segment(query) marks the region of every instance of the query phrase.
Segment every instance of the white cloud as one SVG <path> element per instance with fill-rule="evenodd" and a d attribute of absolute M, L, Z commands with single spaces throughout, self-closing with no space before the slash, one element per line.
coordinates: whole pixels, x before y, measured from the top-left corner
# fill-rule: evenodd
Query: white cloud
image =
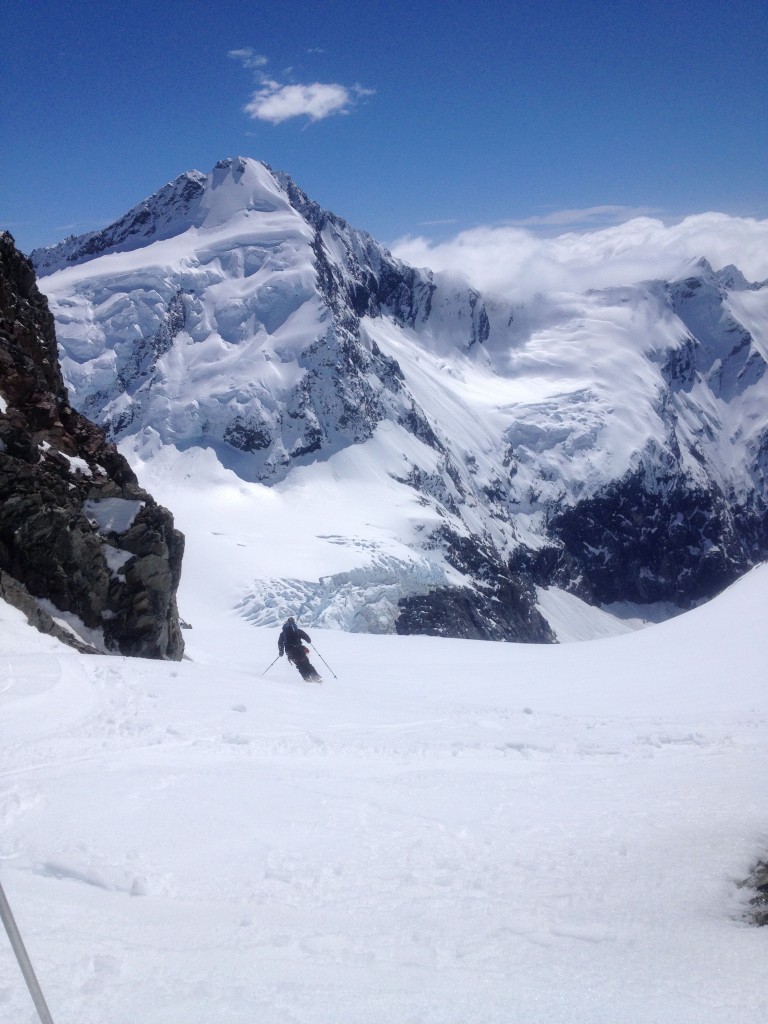
<path fill-rule="evenodd" d="M 257 53 L 250 47 L 235 49 L 228 51 L 228 56 L 242 63 L 245 68 L 257 69 L 266 66 L 269 62 L 267 57 Z"/>
<path fill-rule="evenodd" d="M 331 116 L 348 113 L 359 98 L 373 93 L 357 85 L 350 88 L 337 84 L 320 83 L 302 84 L 283 84 L 265 78 L 244 109 L 252 118 L 276 125 L 292 118 L 305 116 L 315 122 Z"/>
<path fill-rule="evenodd" d="M 446 226 L 458 223 L 458 218 L 446 218 L 444 219 L 437 219 L 421 221 L 419 226 L 425 227 Z"/>
<path fill-rule="evenodd" d="M 256 53 L 251 47 L 229 50 L 228 56 L 238 61 L 245 67 L 255 72 L 254 76 L 258 87 L 243 110 L 252 118 L 276 125 L 295 117 L 306 117 L 313 123 L 335 115 L 348 114 L 360 99 L 374 94 L 374 90 L 368 89 L 356 84 L 350 87 L 335 83 L 282 83 L 271 78 L 263 70 L 269 62 L 267 57 Z M 292 68 L 286 68 L 283 73 L 283 77 L 292 77 Z M 307 53 L 322 53 L 321 49 L 312 49 Z"/>
<path fill-rule="evenodd" d="M 601 205 L 587 208 L 554 211 L 548 214 L 533 216 L 521 220 L 507 222 L 513 226 L 554 226 L 559 227 L 579 225 L 589 225 L 621 223 L 637 217 L 654 215 L 662 212 L 656 208 L 644 207 L 631 207 L 619 205 Z"/>
<path fill-rule="evenodd" d="M 460 233 L 444 242 L 435 243 L 423 236 L 400 238 L 390 247 L 395 255 L 412 265 L 461 273 L 481 290 L 521 301 L 538 292 L 555 291 L 581 292 L 587 289 L 621 285 L 653 278 L 667 278 L 681 272 L 687 261 L 705 256 L 716 270 L 731 263 L 739 267 L 748 279 L 759 282 L 768 278 L 768 220 L 734 217 L 717 213 L 702 213 L 670 225 L 648 217 L 638 217 L 621 224 L 596 230 L 573 231 L 552 237 L 543 237 L 516 226 L 480 226 Z"/>

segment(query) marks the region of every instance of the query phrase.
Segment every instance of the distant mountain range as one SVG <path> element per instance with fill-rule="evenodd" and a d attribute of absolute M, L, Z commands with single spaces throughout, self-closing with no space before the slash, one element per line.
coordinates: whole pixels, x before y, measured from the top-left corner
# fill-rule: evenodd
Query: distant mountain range
<path fill-rule="evenodd" d="M 673 280 L 643 282 L 579 295 L 542 295 L 517 307 L 480 294 L 457 277 L 406 266 L 371 237 L 313 203 L 289 177 L 249 158 L 222 160 L 210 174 L 186 172 L 108 227 L 31 254 L 55 318 L 63 374 L 75 406 L 146 463 L 161 449 L 207 448 L 241 479 L 274 487 L 328 463 L 333 486 L 323 500 L 343 502 L 349 481 L 379 489 L 392 535 L 411 554 L 375 563 L 391 585 L 374 621 L 360 614 L 373 563 L 361 546 L 357 597 L 354 572 L 343 581 L 347 628 L 528 641 L 555 640 L 541 603 L 542 588 L 559 587 L 593 604 L 666 602 L 682 609 L 712 596 L 768 554 L 768 284 L 750 284 L 734 266 L 714 271 L 704 258 L 682 267 Z M 262 622 L 268 601 L 255 585 L 243 611 Z M 307 605 L 320 625 L 335 599 L 326 580 L 323 599 Z M 362 518 L 354 536 L 366 535 Z"/>

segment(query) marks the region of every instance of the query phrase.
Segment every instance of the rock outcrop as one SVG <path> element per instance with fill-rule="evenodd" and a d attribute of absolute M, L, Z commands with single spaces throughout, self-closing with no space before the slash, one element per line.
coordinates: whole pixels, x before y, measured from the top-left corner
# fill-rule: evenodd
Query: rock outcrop
<path fill-rule="evenodd" d="M 747 916 L 750 922 L 758 926 L 768 926 L 768 861 L 758 861 L 752 870 L 749 877 L 739 884 L 755 894 L 749 898 L 750 910 Z"/>
<path fill-rule="evenodd" d="M 60 367 L 53 321 L 46 298 L 39 291 L 31 263 L 16 249 L 12 236 L 0 232 L 0 567 L 3 597 L 25 610 L 32 623 L 56 634 L 46 614 L 70 619 L 99 649 L 143 657 L 181 659 L 183 644 L 176 603 L 184 541 L 169 512 L 140 487 L 127 462 L 99 428 L 70 406 Z"/>

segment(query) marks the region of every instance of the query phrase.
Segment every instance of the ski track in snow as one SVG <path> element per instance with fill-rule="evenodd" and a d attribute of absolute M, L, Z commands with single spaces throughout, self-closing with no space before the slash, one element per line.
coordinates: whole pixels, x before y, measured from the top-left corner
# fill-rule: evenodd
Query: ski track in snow
<path fill-rule="evenodd" d="M 64 653 L 54 642 L 31 633 L 17 612 L 3 608 L 0 776 L 0 872 L 57 1024 L 246 1022 L 506 1024 L 510 1021 L 739 1024 L 763 1018 L 768 1002 L 764 968 L 768 933 L 743 923 L 747 895 L 735 885 L 768 844 L 764 779 L 768 768 L 768 706 L 764 684 L 766 568 L 760 569 L 709 606 L 646 630 L 607 640 L 546 648 L 319 631 L 313 636 L 338 679 L 313 655 L 325 685 L 307 686 L 283 659 L 262 675 L 275 653 L 276 632 L 223 615 L 188 632 L 188 660 L 175 664 Z M 34 1011 L 10 955 L 0 958 L 0 1020 L 28 1024 Z"/>

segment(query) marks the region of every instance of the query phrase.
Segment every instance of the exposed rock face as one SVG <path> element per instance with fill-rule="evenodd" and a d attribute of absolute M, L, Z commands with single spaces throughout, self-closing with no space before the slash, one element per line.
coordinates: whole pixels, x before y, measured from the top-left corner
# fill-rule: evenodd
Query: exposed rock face
<path fill-rule="evenodd" d="M 23 609 L 39 628 L 42 617 L 30 608 L 24 594 L 48 601 L 60 612 L 76 616 L 84 626 L 102 636 L 105 648 L 127 655 L 179 659 L 184 651 L 176 605 L 184 537 L 174 528 L 171 514 L 139 486 L 134 473 L 102 430 L 71 407 L 60 370 L 53 320 L 46 300 L 37 288 L 32 264 L 16 250 L 12 236 L 0 232 L 0 561 L 4 596 Z"/>
<path fill-rule="evenodd" d="M 70 264 L 94 258 L 102 254 L 125 250 L 167 237 L 176 230 L 180 220 L 190 224 L 198 224 L 204 212 L 200 210 L 206 178 L 201 172 L 192 171 L 182 175 L 139 204 L 109 227 L 77 237 L 72 236 L 56 247 L 56 260 L 47 261 L 43 255 L 36 265 L 40 274 L 57 265 L 61 259 Z"/>
<path fill-rule="evenodd" d="M 632 601 L 640 604 L 669 601 L 683 608 L 712 597 L 758 562 L 765 547 L 765 537 L 751 545 L 749 535 L 764 533 L 765 510 L 750 508 L 742 509 L 731 503 L 715 482 L 703 488 L 681 474 L 666 482 L 657 462 L 652 468 L 658 486 L 650 488 L 646 481 L 647 470 L 643 468 L 605 487 L 600 493 L 573 507 L 556 510 L 551 519 L 552 534 L 563 543 L 574 578 L 582 579 L 581 593 L 593 603 Z"/>
<path fill-rule="evenodd" d="M 83 653 L 95 654 L 100 652 L 95 647 L 81 640 L 70 631 L 57 623 L 48 612 L 41 608 L 38 602 L 24 586 L 0 569 L 0 599 L 23 612 L 30 624 L 40 632 L 51 636 Z"/>
<path fill-rule="evenodd" d="M 461 537 L 443 526 L 436 538 L 445 548 L 449 564 L 474 583 L 472 587 L 438 587 L 425 594 L 404 598 L 399 602 L 400 614 L 396 623 L 396 631 L 401 634 L 421 634 L 473 639 L 505 640 L 515 642 L 552 643 L 556 638 L 536 606 L 536 592 L 531 574 L 504 560 L 494 546 L 475 536 Z"/>
<path fill-rule="evenodd" d="M 758 926 L 768 926 L 768 862 L 758 860 L 749 877 L 741 885 L 754 891 L 755 895 L 749 899 L 750 904 L 753 909 L 749 916 L 750 921 Z"/>

